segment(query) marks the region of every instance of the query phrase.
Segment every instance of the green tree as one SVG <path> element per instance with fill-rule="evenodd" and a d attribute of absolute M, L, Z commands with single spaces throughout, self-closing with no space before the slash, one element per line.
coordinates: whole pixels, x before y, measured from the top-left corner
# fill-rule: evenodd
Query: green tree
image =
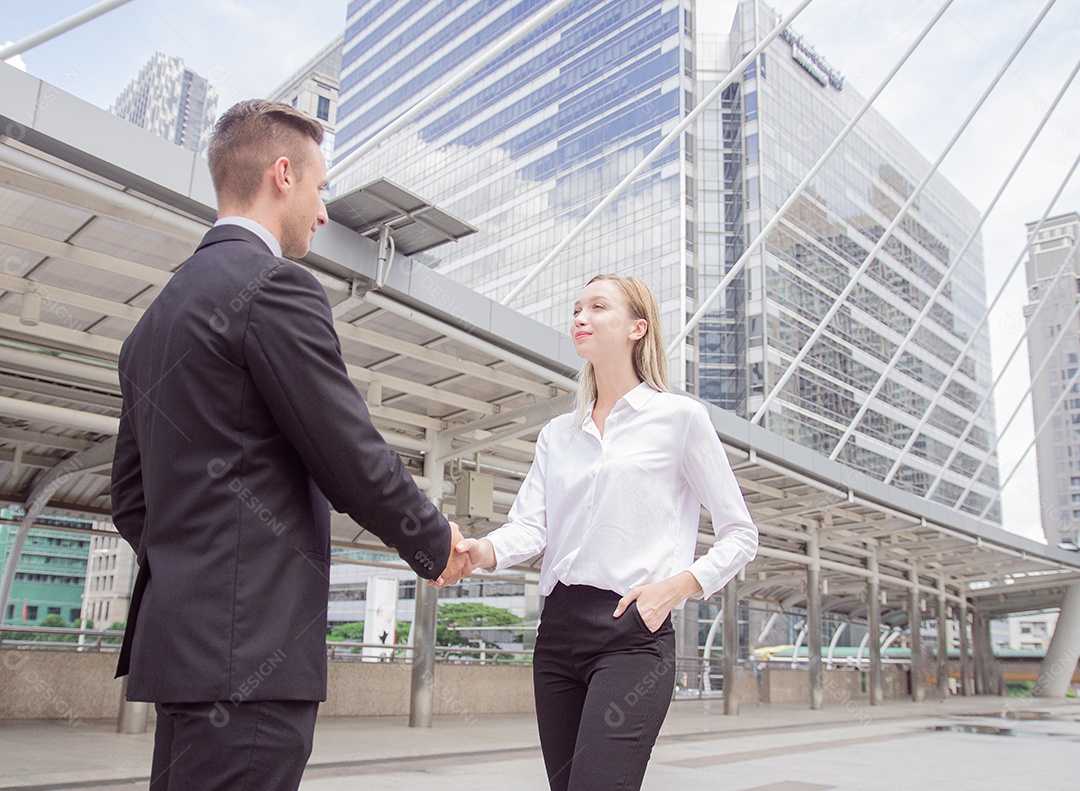
<path fill-rule="evenodd" d="M 331 642 L 354 641 L 358 642 L 362 640 L 365 626 L 363 621 L 357 622 L 350 622 L 338 625 L 333 627 L 327 637 L 327 640 Z"/>
<path fill-rule="evenodd" d="M 118 621 L 111 624 L 106 628 L 110 631 L 119 631 L 123 632 L 126 628 L 126 621 Z M 101 638 L 102 643 L 111 644 L 121 643 L 123 638 L 120 636 L 109 636 Z M 88 622 L 88 628 L 92 628 Z"/>
<path fill-rule="evenodd" d="M 438 608 L 436 639 L 437 645 L 455 645 L 466 646 L 471 644 L 470 638 L 456 629 L 463 628 L 473 628 L 489 626 L 510 626 L 520 624 L 523 620 L 506 609 L 478 603 L 463 602 L 442 604 Z"/>
<path fill-rule="evenodd" d="M 44 642 L 76 642 L 78 638 L 76 634 L 37 634 L 34 639 Z M 57 628 L 69 628 L 69 624 L 58 614 L 47 614 L 41 621 L 39 625 L 44 627 Z"/>

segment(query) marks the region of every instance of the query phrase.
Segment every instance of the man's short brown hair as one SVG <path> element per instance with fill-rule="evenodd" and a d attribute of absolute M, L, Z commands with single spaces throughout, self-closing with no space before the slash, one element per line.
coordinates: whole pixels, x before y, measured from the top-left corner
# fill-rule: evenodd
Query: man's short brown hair
<path fill-rule="evenodd" d="M 227 201 L 242 206 L 249 205 L 257 195 L 266 169 L 280 157 L 286 156 L 300 178 L 307 159 L 305 137 L 322 144 L 323 127 L 287 104 L 265 100 L 247 100 L 235 104 L 218 119 L 208 149 L 209 168 L 219 204 Z"/>

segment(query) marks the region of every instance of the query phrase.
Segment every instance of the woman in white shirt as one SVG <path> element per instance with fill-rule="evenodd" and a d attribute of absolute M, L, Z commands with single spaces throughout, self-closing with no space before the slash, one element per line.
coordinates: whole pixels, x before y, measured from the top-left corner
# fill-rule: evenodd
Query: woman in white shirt
<path fill-rule="evenodd" d="M 457 551 L 468 552 L 474 566 L 500 570 L 544 552 L 539 581 L 540 594 L 546 596 L 534 654 L 534 684 L 539 731 L 549 783 L 553 791 L 597 791 L 640 788 L 649 756 L 669 705 L 674 682 L 675 639 L 669 614 L 689 597 L 706 598 L 717 592 L 756 554 L 757 532 L 705 407 L 693 399 L 669 393 L 656 299 L 640 279 L 602 274 L 592 279 L 576 301 L 571 331 L 578 355 L 585 359 L 576 412 L 555 418 L 539 433 L 534 461 L 509 514 L 509 523 L 480 540 L 466 539 L 458 544 Z M 716 541 L 706 555 L 694 561 L 701 504 L 710 510 Z"/>

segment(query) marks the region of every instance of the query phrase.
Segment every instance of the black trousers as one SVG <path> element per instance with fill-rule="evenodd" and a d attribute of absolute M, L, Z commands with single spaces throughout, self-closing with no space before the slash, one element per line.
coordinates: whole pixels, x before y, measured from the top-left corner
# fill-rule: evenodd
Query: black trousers
<path fill-rule="evenodd" d="M 318 702 L 298 701 L 247 701 L 236 704 L 226 701 L 203 703 L 156 703 L 157 721 L 150 787 L 150 791 L 296 791 L 312 748 Z"/>
<path fill-rule="evenodd" d="M 670 616 L 655 634 L 647 629 L 634 603 L 617 619 L 612 617 L 620 594 L 583 585 L 567 586 L 559 583 L 545 601 L 534 654 L 534 684 L 539 734 L 551 791 L 632 791 L 640 788 L 652 749 L 669 706 L 674 686 L 675 638 Z"/>

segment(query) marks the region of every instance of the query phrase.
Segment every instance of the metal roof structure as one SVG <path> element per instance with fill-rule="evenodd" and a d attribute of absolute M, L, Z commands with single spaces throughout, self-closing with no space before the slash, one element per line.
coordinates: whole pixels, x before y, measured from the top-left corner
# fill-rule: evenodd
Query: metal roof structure
<path fill-rule="evenodd" d="M 109 511 L 109 468 L 120 408 L 116 363 L 122 340 L 214 220 L 214 198 L 205 160 L 9 66 L 0 63 L 0 501 L 25 506 L 27 526 L 40 511 L 105 516 Z M 470 290 L 399 253 L 389 273 L 380 270 L 378 242 L 334 219 L 318 233 L 304 262 L 326 288 L 349 370 L 382 433 L 429 492 L 453 500 L 450 481 L 432 481 L 433 459 L 493 475 L 496 511 L 504 516 L 532 459 L 536 434 L 547 420 L 571 407 L 577 361 L 570 338 Z M 789 609 L 807 606 L 807 566 L 821 568 L 824 612 L 865 617 L 868 578 L 878 577 L 885 596 L 882 621 L 902 625 L 913 585 L 928 599 L 966 600 L 995 613 L 1058 606 L 1066 584 L 1080 578 L 1080 555 L 1029 540 L 884 484 L 732 414 L 710 407 L 713 423 L 726 448 L 762 537 L 758 559 L 746 569 L 738 594 Z M 380 542 L 344 516 L 334 516 L 334 539 L 341 545 L 382 548 Z M 355 194 L 328 203 L 331 218 L 355 216 Z M 707 513 L 701 523 L 701 547 L 713 542 Z M 482 533 L 500 519 L 470 525 Z"/>

